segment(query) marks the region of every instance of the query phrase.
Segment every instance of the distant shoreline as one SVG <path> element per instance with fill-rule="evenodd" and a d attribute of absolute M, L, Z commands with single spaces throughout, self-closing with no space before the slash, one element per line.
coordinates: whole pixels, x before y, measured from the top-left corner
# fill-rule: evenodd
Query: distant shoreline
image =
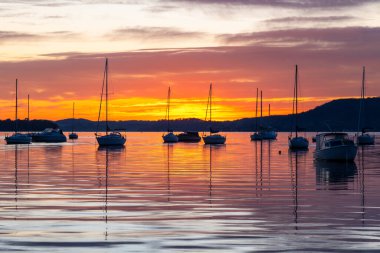
<path fill-rule="evenodd" d="M 367 128 L 369 132 L 380 132 L 380 97 L 365 99 L 364 104 L 365 109 L 362 114 L 362 122 L 358 128 L 358 116 L 360 99 L 344 99 L 334 100 L 298 115 L 298 120 L 300 128 L 298 132 L 327 132 L 332 131 L 355 132 L 363 128 Z M 275 115 L 258 118 L 246 118 L 235 120 L 210 122 L 195 118 L 170 120 L 170 128 L 176 132 L 191 131 L 208 132 L 211 125 L 214 129 L 218 129 L 221 132 L 252 132 L 256 130 L 256 126 L 270 127 L 279 132 L 290 132 L 295 130 L 294 127 L 295 115 Z M 41 131 L 45 128 L 52 127 L 50 128 L 58 127 L 67 132 L 71 131 L 74 126 L 74 131 L 83 132 L 93 132 L 106 129 L 105 121 L 98 122 L 80 118 L 78 119 L 65 119 L 56 121 L 42 120 L 18 120 L 19 131 Z M 110 129 L 112 129 L 129 132 L 166 132 L 168 127 L 166 120 L 149 121 L 151 120 L 127 120 L 125 121 L 110 121 L 108 124 Z M 0 132 L 10 132 L 14 131 L 14 120 L 0 120 Z"/>

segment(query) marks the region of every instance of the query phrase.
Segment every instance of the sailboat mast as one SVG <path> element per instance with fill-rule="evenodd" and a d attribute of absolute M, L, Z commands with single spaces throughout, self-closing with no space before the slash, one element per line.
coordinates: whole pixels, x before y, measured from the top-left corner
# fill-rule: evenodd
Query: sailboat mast
<path fill-rule="evenodd" d="M 28 132 L 29 134 L 30 128 L 30 95 L 28 94 L 27 109 L 27 120 L 28 122 L 27 121 Z"/>
<path fill-rule="evenodd" d="M 106 67 L 105 65 L 106 71 L 106 77 L 105 75 L 106 79 L 106 135 L 108 135 L 108 58 L 106 58 Z"/>
<path fill-rule="evenodd" d="M 210 124 L 212 120 L 212 83 L 210 83 L 210 90 L 209 94 L 210 108 Z"/>
<path fill-rule="evenodd" d="M 168 91 L 167 106 L 167 130 L 169 133 L 170 129 L 170 101 L 171 89 L 169 85 Z"/>
<path fill-rule="evenodd" d="M 269 103 L 268 114 L 268 116 L 271 116 L 271 108 Z"/>
<path fill-rule="evenodd" d="M 298 136 L 298 65 L 296 65 L 295 76 L 295 107 L 295 115 L 296 113 L 295 122 L 295 133 L 297 138 Z"/>
<path fill-rule="evenodd" d="M 258 131 L 258 89 L 257 87 L 256 96 L 256 113 L 255 117 L 256 119 L 256 131 Z"/>
<path fill-rule="evenodd" d="M 74 114 L 75 102 L 73 102 L 72 117 L 72 134 L 74 130 Z"/>
<path fill-rule="evenodd" d="M 365 66 L 363 66 L 362 77 L 361 93 L 360 104 L 359 111 L 358 128 L 357 132 L 359 133 L 360 132 L 361 124 L 361 116 L 363 104 L 365 93 Z"/>
<path fill-rule="evenodd" d="M 18 129 L 18 121 L 17 123 L 18 115 L 18 79 L 16 79 L 16 92 L 15 107 L 15 133 L 17 133 Z"/>
<path fill-rule="evenodd" d="M 263 111 L 262 104 L 262 89 L 260 92 L 260 123 L 262 126 L 262 115 Z"/>
<path fill-rule="evenodd" d="M 363 66 L 362 82 L 362 97 L 364 100 L 365 96 L 365 66 Z"/>

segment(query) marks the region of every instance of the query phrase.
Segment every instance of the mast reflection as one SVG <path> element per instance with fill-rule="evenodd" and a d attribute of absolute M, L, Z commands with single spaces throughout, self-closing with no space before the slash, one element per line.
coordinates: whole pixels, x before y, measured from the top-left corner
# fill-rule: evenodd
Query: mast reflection
<path fill-rule="evenodd" d="M 359 158 L 359 186 L 361 187 L 359 187 L 361 195 L 361 202 L 360 200 L 361 206 L 361 221 L 362 225 L 365 225 L 365 215 L 366 211 L 365 206 L 365 157 L 364 159 L 365 155 L 366 151 L 367 151 L 366 146 L 362 146 L 360 147 Z"/>
<path fill-rule="evenodd" d="M 167 201 L 170 202 L 171 192 L 170 175 L 170 154 L 172 154 L 173 150 L 173 144 L 169 143 L 166 143 L 167 147 L 167 179 Z"/>
<path fill-rule="evenodd" d="M 14 152 L 15 150 L 14 159 L 15 162 L 14 167 L 15 167 L 14 178 L 15 198 L 14 196 L 15 204 L 15 210 L 18 210 L 18 144 L 16 144 L 15 147 Z M 15 218 L 16 220 L 16 215 Z"/>
<path fill-rule="evenodd" d="M 289 153 L 290 157 L 290 164 L 291 184 L 291 188 L 293 199 L 293 215 L 295 227 L 295 230 L 298 230 L 298 179 L 299 167 L 298 169 L 299 164 L 299 160 L 300 152 L 296 151 L 294 152 Z"/>

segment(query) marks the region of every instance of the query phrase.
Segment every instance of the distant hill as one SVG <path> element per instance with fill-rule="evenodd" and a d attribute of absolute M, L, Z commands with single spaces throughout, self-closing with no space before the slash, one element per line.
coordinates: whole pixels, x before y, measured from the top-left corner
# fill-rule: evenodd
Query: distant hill
<path fill-rule="evenodd" d="M 299 125 L 307 131 L 357 131 L 357 126 L 360 99 L 340 99 L 329 102 L 299 115 Z M 128 121 L 113 121 L 108 123 L 111 129 L 126 129 L 126 131 L 165 131 L 167 126 L 167 122 L 163 120 L 153 121 L 143 121 L 132 120 Z M 362 116 L 364 126 L 373 127 L 373 131 L 380 131 L 380 97 L 374 98 L 366 98 L 364 104 L 364 112 Z M 256 118 L 245 118 L 240 120 L 217 122 L 213 122 L 213 126 L 221 131 L 253 131 L 255 127 Z M 199 119 L 191 118 L 193 119 L 180 119 L 171 121 L 171 128 L 175 131 L 187 131 L 191 130 L 200 131 L 207 131 L 209 128 L 209 123 Z M 262 117 L 260 124 L 264 126 L 270 126 L 279 131 L 290 131 L 293 127 L 294 118 L 293 115 L 283 115 L 279 116 Z M 96 131 L 97 122 L 91 121 L 84 119 L 75 119 L 75 131 Z M 72 119 L 65 119 L 55 122 L 65 131 L 71 131 Z M 103 131 L 105 128 L 105 123 L 100 121 L 99 129 Z"/>
<path fill-rule="evenodd" d="M 18 130 L 21 131 L 41 131 L 45 129 L 46 128 L 55 128 L 59 126 L 55 123 L 55 122 L 47 120 L 32 120 L 28 122 L 27 120 L 18 120 Z M 13 120 L 7 119 L 5 120 L 0 120 L 0 131 L 14 131 L 15 123 Z"/>

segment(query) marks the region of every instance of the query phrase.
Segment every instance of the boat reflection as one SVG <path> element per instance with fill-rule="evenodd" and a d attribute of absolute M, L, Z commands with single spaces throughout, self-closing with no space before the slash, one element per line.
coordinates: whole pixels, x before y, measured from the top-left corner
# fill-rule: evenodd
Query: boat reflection
<path fill-rule="evenodd" d="M 301 166 L 305 167 L 306 157 L 306 153 L 305 151 L 297 150 L 299 151 L 293 150 L 295 151 L 289 152 L 289 163 L 290 173 L 291 187 L 292 196 L 293 216 L 295 227 L 294 229 L 297 230 L 299 229 L 298 225 L 299 213 L 298 215 L 299 203 L 299 171 Z"/>
<path fill-rule="evenodd" d="M 15 147 L 15 152 L 14 157 L 15 165 L 14 163 L 15 168 L 14 177 L 14 183 L 15 193 L 14 191 L 15 197 L 14 196 L 15 204 L 15 210 L 18 210 L 18 145 L 20 144 L 16 144 Z M 16 215 L 15 218 L 16 220 Z"/>
<path fill-rule="evenodd" d="M 166 143 L 167 149 L 167 158 L 166 156 L 167 164 L 167 201 L 170 202 L 171 193 L 170 176 L 170 158 L 173 153 L 173 144 L 169 143 Z"/>
<path fill-rule="evenodd" d="M 361 221 L 362 225 L 365 225 L 365 216 L 366 212 L 365 205 L 365 160 L 366 152 L 368 151 L 366 146 L 361 146 L 359 147 L 360 151 L 358 154 L 359 167 L 358 180 L 361 199 L 360 203 L 361 205 Z"/>
<path fill-rule="evenodd" d="M 105 164 L 105 181 L 104 206 L 104 218 L 106 226 L 104 236 L 105 234 L 105 240 L 109 239 L 108 238 L 108 185 L 109 167 L 109 155 L 110 149 L 106 149 Z M 112 148 L 111 149 L 112 151 Z"/>
<path fill-rule="evenodd" d="M 120 152 L 125 150 L 125 146 L 98 146 L 97 150 L 100 151 L 105 151 L 107 155 L 110 152 L 116 152 L 120 151 Z"/>
<path fill-rule="evenodd" d="M 271 191 L 271 170 L 272 148 L 272 142 L 276 140 L 259 140 L 254 142 L 254 154 L 255 172 L 254 170 L 255 183 L 256 197 L 262 197 L 263 191 L 266 190 Z"/>
<path fill-rule="evenodd" d="M 357 173 L 357 167 L 354 161 L 350 161 L 342 163 L 342 162 L 331 161 L 319 160 L 315 160 L 314 165 L 316 169 L 316 182 L 318 187 L 330 190 L 334 190 L 347 189 L 348 187 L 348 182 L 353 182 L 354 178 Z"/>
<path fill-rule="evenodd" d="M 101 171 L 101 168 L 98 167 L 98 186 L 103 196 L 103 209 L 102 207 L 103 215 L 103 219 L 105 223 L 104 239 L 107 240 L 109 235 L 108 228 L 108 220 L 109 196 L 110 164 L 112 161 L 116 162 L 120 161 L 120 156 L 125 149 L 125 146 L 98 146 L 98 155 L 100 155 L 97 160 L 98 160 L 97 164 L 102 164 L 101 160 L 105 161 L 104 162 L 104 172 Z"/>
<path fill-rule="evenodd" d="M 226 145 L 204 145 L 203 150 L 206 156 L 208 152 L 208 202 L 211 208 L 212 206 L 213 195 L 214 187 L 213 182 L 213 178 L 215 171 L 215 162 L 217 162 L 221 160 L 217 158 L 222 154 L 221 152 L 225 151 L 226 147 Z"/>

